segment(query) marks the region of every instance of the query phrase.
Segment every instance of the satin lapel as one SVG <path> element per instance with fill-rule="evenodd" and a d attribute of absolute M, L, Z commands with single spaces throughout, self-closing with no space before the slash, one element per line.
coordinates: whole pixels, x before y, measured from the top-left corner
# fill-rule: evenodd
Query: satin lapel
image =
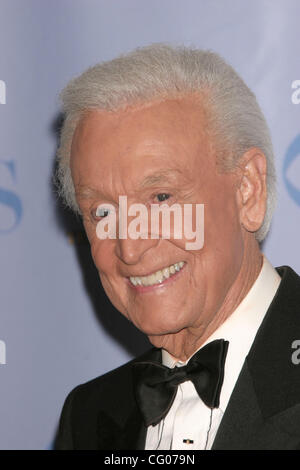
<path fill-rule="evenodd" d="M 239 383 L 232 395 L 213 444 L 212 450 L 277 450 L 300 449 L 300 406 L 298 405 L 292 407 L 287 410 L 265 419 L 261 411 L 253 385 L 252 378 L 246 362 L 239 377 Z"/>
<path fill-rule="evenodd" d="M 270 306 L 245 362 L 229 402 L 214 442 L 212 449 L 295 449 L 300 447 L 300 365 L 294 365 L 291 359 L 293 351 L 291 346 L 300 330 L 300 317 L 299 313 L 300 299 L 300 282 L 299 277 L 290 267 L 283 267 L 277 269 L 282 278 L 281 284 Z"/>
<path fill-rule="evenodd" d="M 113 450 L 141 450 L 145 448 L 146 433 L 147 431 L 146 427 L 143 422 L 141 414 L 135 400 L 133 390 L 131 370 L 128 376 L 131 382 L 125 385 L 131 389 L 132 399 L 127 408 L 123 410 L 122 416 L 115 416 L 114 410 L 101 410 L 98 415 L 98 422 L 97 426 L 98 438 L 98 449 Z M 153 348 L 145 354 L 131 362 L 128 366 L 129 368 L 134 362 L 143 361 L 152 361 L 161 362 L 161 349 Z"/>
<path fill-rule="evenodd" d="M 250 436 L 254 434 L 261 425 L 261 416 L 256 397 L 253 387 L 251 378 L 246 364 L 245 364 L 240 375 L 236 386 L 231 397 L 225 413 L 222 420 L 212 447 L 213 450 L 224 449 L 244 449 L 245 445 L 248 441 Z"/>

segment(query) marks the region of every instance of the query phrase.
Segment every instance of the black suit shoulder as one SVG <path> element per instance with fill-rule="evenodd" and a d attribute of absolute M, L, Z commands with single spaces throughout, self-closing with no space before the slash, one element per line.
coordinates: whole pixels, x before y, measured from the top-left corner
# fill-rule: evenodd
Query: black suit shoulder
<path fill-rule="evenodd" d="M 95 397 L 99 398 L 99 393 L 105 393 L 109 401 L 115 400 L 116 396 L 121 400 L 121 395 L 125 395 L 128 390 L 131 394 L 132 383 L 131 382 L 131 367 L 134 362 L 148 360 L 159 351 L 157 348 L 151 348 L 149 351 L 108 372 L 85 383 L 79 385 L 69 393 L 72 395 L 77 395 L 90 401 Z"/>
<path fill-rule="evenodd" d="M 132 382 L 132 369 L 131 367 L 134 362 L 153 359 L 155 357 L 158 361 L 161 353 L 159 349 L 152 348 L 142 355 L 133 359 L 113 370 L 108 372 L 85 383 L 76 386 L 68 395 L 64 403 L 60 419 L 59 427 L 55 443 L 55 449 L 61 450 L 77 448 L 76 442 L 83 442 L 83 436 L 92 436 L 96 434 L 99 416 L 101 416 L 102 422 L 107 413 L 113 410 L 114 415 L 118 417 L 119 423 L 115 423 L 122 426 L 128 415 L 128 410 L 135 406 Z M 96 444 L 89 441 L 84 448 L 89 448 L 90 444 L 94 449 Z"/>

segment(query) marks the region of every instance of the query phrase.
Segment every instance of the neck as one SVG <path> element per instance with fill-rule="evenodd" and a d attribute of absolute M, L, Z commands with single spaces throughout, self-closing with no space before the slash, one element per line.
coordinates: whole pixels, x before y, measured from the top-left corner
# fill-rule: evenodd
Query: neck
<path fill-rule="evenodd" d="M 262 267 L 263 257 L 258 244 L 255 239 L 251 239 L 246 242 L 244 255 L 239 273 L 235 281 L 228 291 L 222 304 L 218 311 L 214 314 L 211 321 L 204 325 L 202 321 L 200 327 L 186 328 L 177 333 L 163 335 L 161 336 L 149 336 L 149 340 L 157 347 L 164 349 L 176 359 L 184 362 L 192 356 L 204 343 L 224 322 L 235 310 L 247 294 L 257 278 Z"/>

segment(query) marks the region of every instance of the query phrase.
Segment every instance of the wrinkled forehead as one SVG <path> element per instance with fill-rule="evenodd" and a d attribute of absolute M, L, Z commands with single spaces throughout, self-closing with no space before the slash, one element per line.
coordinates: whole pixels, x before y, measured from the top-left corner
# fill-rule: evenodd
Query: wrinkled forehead
<path fill-rule="evenodd" d="M 205 113 L 199 104 L 187 99 L 174 99 L 139 106 L 134 108 L 128 108 L 113 112 L 94 110 L 84 115 L 77 126 L 72 143 L 71 156 L 71 166 L 74 182 L 97 179 L 100 173 L 103 179 L 120 176 L 120 178 L 132 178 L 132 184 L 137 184 L 142 178 L 156 174 L 174 171 L 193 176 L 195 167 L 204 164 L 211 150 L 211 144 L 208 133 Z"/>

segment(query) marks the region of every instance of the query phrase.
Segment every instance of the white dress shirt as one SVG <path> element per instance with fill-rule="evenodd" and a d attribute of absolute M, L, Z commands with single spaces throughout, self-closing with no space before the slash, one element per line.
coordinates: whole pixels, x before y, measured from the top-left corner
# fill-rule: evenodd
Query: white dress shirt
<path fill-rule="evenodd" d="M 215 437 L 232 392 L 246 357 L 250 349 L 260 325 L 277 290 L 281 279 L 277 272 L 264 256 L 262 268 L 256 280 L 247 294 L 237 308 L 229 317 L 207 340 L 199 349 L 209 342 L 218 339 L 224 339 L 229 341 L 229 345 L 225 365 L 223 386 L 221 391 L 219 408 L 211 410 L 200 398 L 192 382 L 187 381 L 179 385 L 175 399 L 166 417 L 157 425 L 148 427 L 147 432 L 145 450 L 159 449 L 164 450 L 198 450 L 211 449 Z M 188 362 L 177 361 L 166 351 L 162 349 L 162 363 L 171 368 L 184 365 Z"/>

